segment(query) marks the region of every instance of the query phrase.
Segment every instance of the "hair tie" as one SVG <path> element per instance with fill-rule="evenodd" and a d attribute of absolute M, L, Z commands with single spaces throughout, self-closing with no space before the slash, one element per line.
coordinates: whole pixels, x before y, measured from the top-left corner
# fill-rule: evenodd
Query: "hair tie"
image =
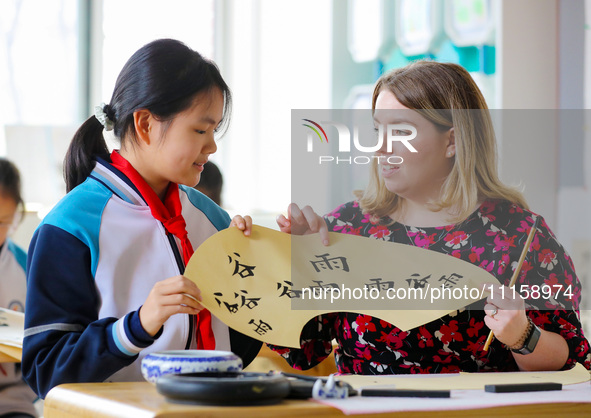
<path fill-rule="evenodd" d="M 102 102 L 100 106 L 95 106 L 95 117 L 103 126 L 106 131 L 110 131 L 114 129 L 114 123 L 104 110 L 109 106 Z"/>

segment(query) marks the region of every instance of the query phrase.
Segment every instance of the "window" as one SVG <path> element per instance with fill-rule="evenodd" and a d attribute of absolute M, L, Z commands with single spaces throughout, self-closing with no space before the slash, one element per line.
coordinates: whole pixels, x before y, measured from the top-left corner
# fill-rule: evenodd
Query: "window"
<path fill-rule="evenodd" d="M 0 6 L 0 87 L 0 153 L 14 162 L 21 172 L 22 179 L 23 197 L 27 203 L 27 210 L 42 210 L 51 207 L 64 193 L 61 165 L 68 142 L 78 118 L 79 73 L 78 12 L 78 2 L 67 0 L 3 0 Z M 39 220 L 35 213 L 25 218 L 14 240 L 26 247 L 34 229 Z"/>
<path fill-rule="evenodd" d="M 102 51 L 92 51 L 102 57 L 101 72 L 101 96 L 96 104 L 109 101 L 115 84 L 116 78 L 127 60 L 137 49 L 153 40 L 161 38 L 174 38 L 183 42 L 206 57 L 215 60 L 214 33 L 214 0 L 189 1 L 183 0 L 144 0 L 140 2 L 132 0 L 103 0 L 102 21 L 102 33 L 104 37 L 102 43 Z"/>
<path fill-rule="evenodd" d="M 72 124 L 76 119 L 78 90 L 76 82 L 78 73 L 77 2 L 61 0 L 3 0 L 1 5 L 0 20 L 0 82 L 2 94 L 0 98 L 0 124 L 57 125 Z"/>

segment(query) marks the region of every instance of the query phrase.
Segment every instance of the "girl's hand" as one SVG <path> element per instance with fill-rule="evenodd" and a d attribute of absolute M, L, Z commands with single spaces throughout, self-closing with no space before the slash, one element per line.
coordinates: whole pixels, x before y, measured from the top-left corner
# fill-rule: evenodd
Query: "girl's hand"
<path fill-rule="evenodd" d="M 233 217 L 231 222 L 230 227 L 236 227 L 241 230 L 244 231 L 244 235 L 246 236 L 250 236 L 252 229 L 252 218 L 249 216 L 242 217 L 241 215 L 237 215 Z"/>
<path fill-rule="evenodd" d="M 320 215 L 316 214 L 310 206 L 305 206 L 304 208 L 300 209 L 297 204 L 291 203 L 288 207 L 288 218 L 282 215 L 277 216 L 276 221 L 281 231 L 284 232 L 296 235 L 305 235 L 315 233 L 319 233 L 324 245 L 329 245 L 329 239 L 328 228 L 325 221 Z"/>
<path fill-rule="evenodd" d="M 150 336 L 154 336 L 168 319 L 172 315 L 181 313 L 190 314 L 197 314 L 204 308 L 199 302 L 201 299 L 200 291 L 197 285 L 182 275 L 178 275 L 156 283 L 153 287 L 139 312 L 140 321 L 144 329 Z"/>
<path fill-rule="evenodd" d="M 493 331 L 496 338 L 506 345 L 511 346 L 515 345 L 520 339 L 528 327 L 528 320 L 525 311 L 525 304 L 519 293 L 515 292 L 515 300 L 513 297 L 514 294 L 513 289 L 505 286 L 503 290 L 499 284 L 486 283 L 485 289 L 492 289 L 492 293 L 487 297 L 487 303 L 484 308 L 486 315 L 484 319 L 487 326 Z"/>

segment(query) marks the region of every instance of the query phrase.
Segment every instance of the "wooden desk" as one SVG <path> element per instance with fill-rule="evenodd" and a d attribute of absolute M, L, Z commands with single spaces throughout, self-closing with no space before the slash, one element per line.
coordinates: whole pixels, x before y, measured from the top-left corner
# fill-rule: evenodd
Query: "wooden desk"
<path fill-rule="evenodd" d="M 271 418 L 292 417 L 344 417 L 343 413 L 335 408 L 309 401 L 287 400 L 275 405 L 263 406 L 226 407 L 202 406 L 170 403 L 156 391 L 154 386 L 146 382 L 135 382 L 131 383 L 104 383 L 68 384 L 55 387 L 47 396 L 44 406 L 44 418 L 51 418 L 123 417 L 136 418 L 161 417 L 171 418 L 176 417 L 206 417 L 211 418 L 232 416 L 241 417 Z M 437 411 L 437 418 L 458 417 L 521 417 L 529 415 L 539 417 L 574 417 L 591 416 L 591 403 L 555 403 L 487 408 L 483 409 Z M 434 412 L 419 411 L 415 412 L 406 411 L 386 414 L 372 414 L 367 416 L 372 418 L 395 417 L 423 417 Z"/>

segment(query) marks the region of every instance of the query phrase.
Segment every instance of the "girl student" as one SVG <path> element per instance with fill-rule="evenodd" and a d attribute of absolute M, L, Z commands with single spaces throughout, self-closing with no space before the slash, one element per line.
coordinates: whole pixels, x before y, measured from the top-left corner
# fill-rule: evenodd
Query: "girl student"
<path fill-rule="evenodd" d="M 99 107 L 95 116 L 89 118 L 74 135 L 65 159 L 65 175 L 68 193 L 45 218 L 32 239 L 28 261 L 28 294 L 23 355 L 23 373 L 27 382 L 43 398 L 53 386 L 68 382 L 141 381 L 140 359 L 151 351 L 193 348 L 231 350 L 241 357 L 245 366 L 256 356 L 261 344 L 229 328 L 199 305 L 200 290 L 182 274 L 193 250 L 214 233 L 231 225 L 228 214 L 193 187 L 198 183 L 204 165 L 216 150 L 215 135 L 226 127 L 230 116 L 231 95 L 215 64 L 176 40 L 162 39 L 147 44 L 132 55 L 118 77 L 110 103 Z M 120 149 L 109 153 L 102 135 L 103 129 L 112 130 L 122 143 Z M 246 230 L 245 219 L 240 217 L 236 224 Z"/>
<path fill-rule="evenodd" d="M 21 217 L 24 209 L 24 204 L 21 194 L 21 187 L 20 174 L 16 166 L 10 161 L 5 158 L 0 158 L 0 307 L 21 312 L 24 312 L 26 291 L 25 268 L 26 260 L 26 252 L 13 242 L 9 236 Z M 0 417 L 7 416 L 30 417 L 37 416 L 33 403 L 37 397 L 24 381 L 21 374 L 21 365 L 16 363 L 0 363 Z"/>
<path fill-rule="evenodd" d="M 394 325 L 370 316 L 351 313 L 332 313 L 318 317 L 307 324 L 301 333 L 301 349 L 274 347 L 293 367 L 307 369 L 322 361 L 331 351 L 333 338 L 337 343 L 335 358 L 340 373 L 386 374 L 569 369 L 577 363 L 591 369 L 590 347 L 581 327 L 579 312 L 581 287 L 570 258 L 542 218 L 529 210 L 521 192 L 503 185 L 497 175 L 496 142 L 489 113 L 483 96 L 467 71 L 456 64 L 419 61 L 385 74 L 378 80 L 373 93 L 372 107 L 375 126 L 403 122 L 416 127 L 417 135 L 411 142 L 417 153 L 410 152 L 401 142 L 396 142 L 389 153 L 385 144 L 377 156 L 397 155 L 403 158 L 402 164 L 377 164 L 375 158 L 368 187 L 357 194 L 357 199 L 341 205 L 322 219 L 308 206 L 301 209 L 292 203 L 289 208 L 289 220 L 281 214 L 277 221 L 283 231 L 298 234 L 319 232 L 326 244 L 328 230 L 416 246 L 457 257 L 487 270 L 501 282 L 487 287 L 492 293 L 487 299 L 408 331 L 402 331 Z M 507 288 L 527 237 L 537 217 L 540 221 L 515 288 L 541 289 L 525 300 Z M 483 348 L 490 330 L 494 331 L 495 339 L 486 352 Z M 542 297 L 542 286 L 552 289 L 553 297 Z"/>

